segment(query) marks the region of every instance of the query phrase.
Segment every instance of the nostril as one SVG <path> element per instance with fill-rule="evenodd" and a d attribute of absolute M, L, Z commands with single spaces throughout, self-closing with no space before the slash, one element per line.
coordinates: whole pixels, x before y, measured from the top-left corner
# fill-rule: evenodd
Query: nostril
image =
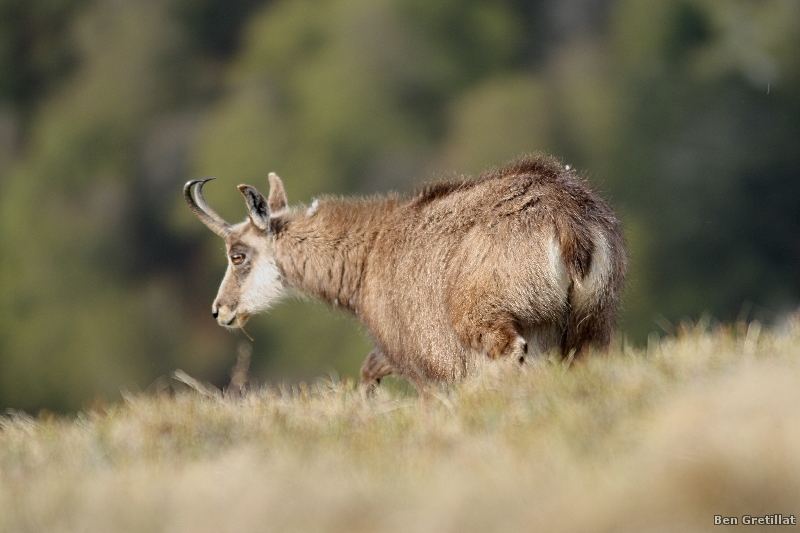
<path fill-rule="evenodd" d="M 218 317 L 219 313 L 218 309 L 212 309 L 212 317 L 216 319 Z"/>

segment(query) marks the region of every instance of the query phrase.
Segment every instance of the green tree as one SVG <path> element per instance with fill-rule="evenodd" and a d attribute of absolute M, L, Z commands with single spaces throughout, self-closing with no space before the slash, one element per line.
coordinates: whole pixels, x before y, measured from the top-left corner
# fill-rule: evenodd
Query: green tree
<path fill-rule="evenodd" d="M 121 386 L 140 387 L 177 367 L 222 386 L 244 335 L 232 335 L 215 325 L 208 310 L 225 267 L 221 243 L 190 214 L 180 195 L 185 180 L 214 174 L 220 179 L 207 187 L 209 200 L 231 222 L 244 218 L 243 204 L 235 185 L 244 181 L 265 189 L 269 170 L 283 176 L 292 203 L 309 202 L 315 195 L 408 189 L 439 174 L 474 174 L 530 150 L 551 152 L 586 175 L 612 201 L 624 220 L 633 258 L 621 329 L 642 342 L 661 313 L 670 321 L 707 312 L 723 320 L 735 319 L 748 301 L 755 305 L 749 317 L 771 320 L 800 303 L 800 203 L 800 99 L 800 8 L 796 2 L 695 0 L 584 2 L 497 0 L 242 0 L 233 4 L 220 0 L 0 0 L 0 406 L 75 409 L 98 393 L 114 396 Z M 354 376 L 370 346 L 355 322 L 317 304 L 294 300 L 253 321 L 255 375 L 266 380 L 304 379 L 331 371 Z"/>
<path fill-rule="evenodd" d="M 790 311 L 800 299 L 800 279 L 796 274 L 800 260 L 796 240 L 800 210 L 797 175 L 800 159 L 795 148 L 800 140 L 800 123 L 796 95 L 800 78 L 800 7 L 795 3 L 678 1 L 661 3 L 657 11 L 650 3 L 630 0 L 616 4 L 613 34 L 618 83 L 626 103 L 615 167 L 615 190 L 642 225 L 642 232 L 648 236 L 638 254 L 637 306 L 629 312 L 629 323 L 640 335 L 652 326 L 651 317 L 658 312 L 673 320 L 707 311 L 722 319 L 734 319 L 748 300 L 759 306 L 758 319 L 773 320 L 776 314 Z"/>
<path fill-rule="evenodd" d="M 174 353 L 159 361 L 166 337 L 186 338 L 182 323 L 170 315 L 182 305 L 172 286 L 137 280 L 135 267 L 141 260 L 136 228 L 131 226 L 137 212 L 137 145 L 154 116 L 167 106 L 176 90 L 171 72 L 180 53 L 181 36 L 157 2 L 102 2 L 73 22 L 80 65 L 59 90 L 38 105 L 30 123 L 26 157 L 7 175 L 0 204 L 3 231 L 0 235 L 0 295 L 4 312 L 0 335 L 0 388 L 3 404 L 34 409 L 41 406 L 73 409 L 95 394 L 117 395 L 120 386 L 136 386 L 152 375 L 148 365 L 156 364 L 163 370 L 175 364 Z"/>

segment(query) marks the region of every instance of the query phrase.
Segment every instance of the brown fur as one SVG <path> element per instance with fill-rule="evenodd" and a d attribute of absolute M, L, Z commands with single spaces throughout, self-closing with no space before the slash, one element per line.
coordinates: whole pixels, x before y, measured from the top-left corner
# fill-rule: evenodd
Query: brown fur
<path fill-rule="evenodd" d="M 436 183 L 407 198 L 392 195 L 358 199 L 327 197 L 311 208 L 287 208 L 280 179 L 270 179 L 272 187 L 268 204 L 273 211 L 266 231 L 261 232 L 264 248 L 270 250 L 284 284 L 351 311 L 363 321 L 377 346 L 362 366 L 362 383 L 371 388 L 387 374 L 398 374 L 421 384 L 427 381 L 449 381 L 465 377 L 481 358 L 513 358 L 522 361 L 528 356 L 554 349 L 564 355 L 581 353 L 587 346 L 606 347 L 610 342 L 627 268 L 626 250 L 621 228 L 610 207 L 581 180 L 552 158 L 531 155 L 475 179 Z M 254 226 L 260 213 L 251 211 Z"/>

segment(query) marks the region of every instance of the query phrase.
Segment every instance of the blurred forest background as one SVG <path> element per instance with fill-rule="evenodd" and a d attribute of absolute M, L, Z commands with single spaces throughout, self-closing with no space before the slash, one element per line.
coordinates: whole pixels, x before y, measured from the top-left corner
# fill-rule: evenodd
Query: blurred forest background
<path fill-rule="evenodd" d="M 266 191 L 269 170 L 282 175 L 292 205 L 322 194 L 407 190 L 443 174 L 474 174 L 528 151 L 548 151 L 581 171 L 617 208 L 625 223 L 633 262 L 620 329 L 635 343 L 682 317 L 778 321 L 800 303 L 800 1 L 787 0 L 0 0 L 0 408 L 75 410 L 100 397 L 117 398 L 121 389 L 140 390 L 177 368 L 218 385 L 226 384 L 243 336 L 217 327 L 209 310 L 226 265 L 222 242 L 189 213 L 180 192 L 186 180 L 213 175 L 220 178 L 206 187 L 208 201 L 230 222 L 244 219 L 244 203 L 234 185 L 245 181 Z M 288 302 L 251 321 L 254 377 L 271 383 L 323 375 L 355 375 L 370 346 L 355 321 L 312 302 Z"/>

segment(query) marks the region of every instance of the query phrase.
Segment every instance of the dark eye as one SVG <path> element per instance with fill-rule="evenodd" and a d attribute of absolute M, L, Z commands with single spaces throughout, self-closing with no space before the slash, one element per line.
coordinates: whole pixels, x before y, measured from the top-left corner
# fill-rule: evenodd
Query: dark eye
<path fill-rule="evenodd" d="M 235 253 L 230 256 L 230 258 L 231 262 L 235 265 L 239 265 L 243 263 L 245 259 L 245 255 L 240 253 Z"/>

